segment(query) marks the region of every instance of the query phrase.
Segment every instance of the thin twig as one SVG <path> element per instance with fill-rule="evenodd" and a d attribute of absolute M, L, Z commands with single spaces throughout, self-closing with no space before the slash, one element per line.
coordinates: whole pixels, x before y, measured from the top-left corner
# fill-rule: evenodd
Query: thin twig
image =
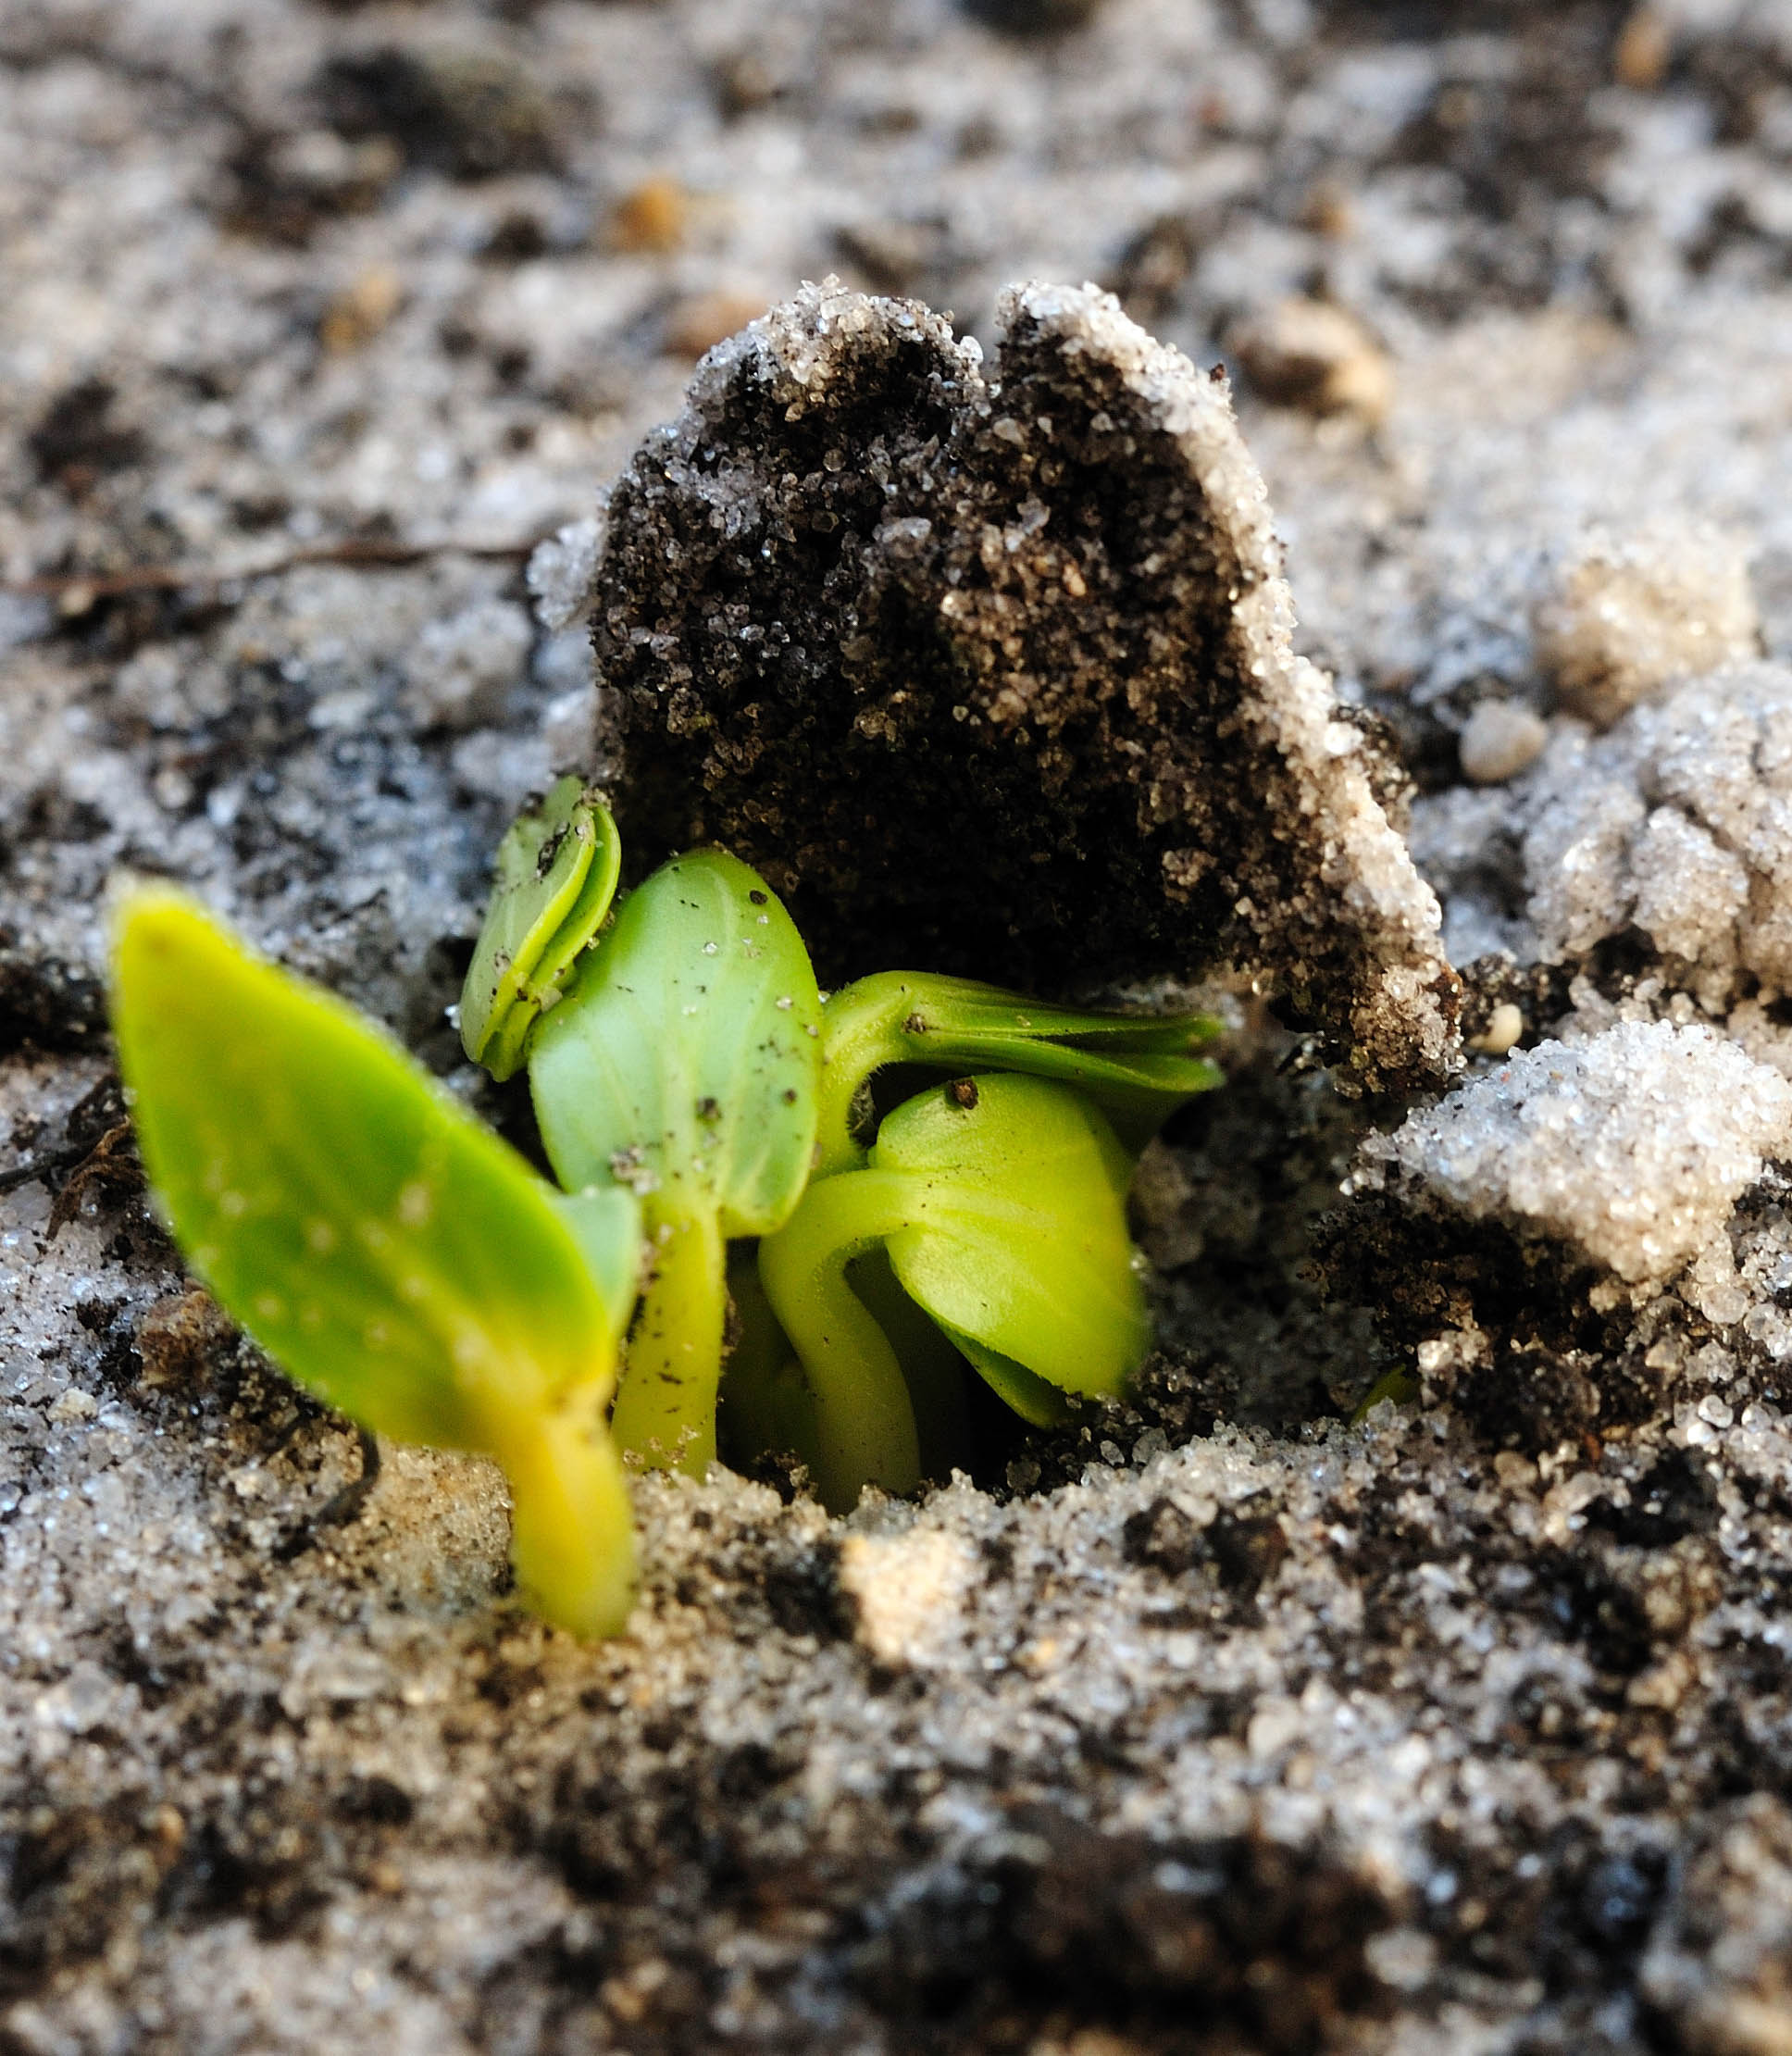
<path fill-rule="evenodd" d="M 461 555 L 483 561 L 526 561 L 540 539 L 509 543 L 468 543 L 451 541 L 425 543 L 409 543 L 357 539 L 300 550 L 264 563 L 230 569 L 172 566 L 142 566 L 112 574 L 64 574 L 0 584 L 0 592 L 19 597 L 46 598 L 65 606 L 71 599 L 84 603 L 69 610 L 79 612 L 98 600 L 142 592 L 174 591 L 248 582 L 313 566 L 342 566 L 353 567 L 403 567 L 440 555 Z"/>
<path fill-rule="evenodd" d="M 127 1190 L 141 1190 L 144 1175 L 135 1151 L 131 1124 L 127 1118 L 111 1126 L 79 1161 L 67 1182 L 56 1195 L 45 1229 L 45 1241 L 54 1241 L 63 1227 L 77 1217 L 82 1201 L 92 1187 L 111 1185 Z"/>
<path fill-rule="evenodd" d="M 6 1193 L 61 1170 L 71 1168 L 81 1162 L 89 1153 L 89 1145 L 83 1143 L 68 1146 L 0 1170 L 0 1194 Z"/>

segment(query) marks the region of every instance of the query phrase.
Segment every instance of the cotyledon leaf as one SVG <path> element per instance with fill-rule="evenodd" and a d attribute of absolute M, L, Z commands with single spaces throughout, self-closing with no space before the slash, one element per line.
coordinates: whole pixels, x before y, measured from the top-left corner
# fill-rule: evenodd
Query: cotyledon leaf
<path fill-rule="evenodd" d="M 187 898 L 163 888 L 140 888 L 124 901 L 117 926 L 113 1019 L 143 1160 L 157 1196 L 192 1265 L 229 1312 L 293 1377 L 362 1424 L 402 1439 L 491 1452 L 510 1472 L 516 1501 L 516 1561 L 550 1617 L 582 1633 L 612 1632 L 626 1615 L 632 1585 L 632 1539 L 620 1471 L 603 1427 L 640 1244 L 636 1206 L 626 1191 L 589 1196 L 572 1210 L 506 1144 L 481 1128 L 388 1038 L 336 998 L 250 954 Z"/>
<path fill-rule="evenodd" d="M 898 1063 L 972 1072 L 1014 1071 L 1073 1084 L 1099 1104 L 1129 1145 L 1139 1148 L 1178 1104 L 1224 1082 L 1220 1067 L 1193 1053 L 1220 1035 L 1221 1023 L 1204 1015 L 1152 1016 L 1077 1011 L 1039 1002 L 997 987 L 941 975 L 890 971 L 867 977 L 829 996 L 824 1008 L 820 1135 L 823 1176 L 865 1162 L 865 1148 L 852 1133 L 855 1109 L 867 1081 L 880 1067 Z"/>
<path fill-rule="evenodd" d="M 541 1014 L 555 1003 L 578 958 L 593 940 L 613 901 L 620 872 L 620 841 L 608 804 L 573 777 L 566 777 L 510 826 L 497 854 L 492 895 L 463 987 L 458 1013 L 465 1053 L 503 1080 L 521 1067 L 528 1038 Z"/>
<path fill-rule="evenodd" d="M 1150 1321 L 1124 1215 L 1131 1160 L 1101 1114 L 1065 1085 L 1022 1076 L 992 1073 L 919 1094 L 885 1116 L 868 1165 L 813 1180 L 785 1226 L 758 1243 L 759 1276 L 771 1311 L 802 1362 L 810 1412 L 798 1445 L 830 1511 L 850 1511 L 866 1485 L 910 1490 L 920 1475 L 919 1431 L 892 1322 L 852 1285 L 852 1268 L 881 1249 L 902 1290 L 1014 1409 L 1039 1426 L 1065 1418 L 1062 1392 L 1107 1397 L 1119 1392 L 1150 1347 Z"/>
<path fill-rule="evenodd" d="M 990 1073 L 918 1094 L 886 1115 L 870 1155 L 873 1169 L 901 1174 L 913 1193 L 907 1223 L 885 1238 L 890 1260 L 905 1290 L 955 1338 L 980 1345 L 970 1359 L 1002 1390 L 1002 1358 L 1061 1389 L 1088 1396 L 1115 1395 L 1150 1347 L 1150 1320 L 1124 1211 L 1131 1162 L 1103 1115 L 1075 1091 L 1049 1080 Z M 1018 1400 L 1040 1398 L 1022 1389 Z"/>
<path fill-rule="evenodd" d="M 700 851 L 669 861 L 626 900 L 602 946 L 584 958 L 566 996 L 535 1033 L 529 1058 L 531 1086 L 544 1146 L 566 1189 L 623 1184 L 641 1193 L 649 1221 L 714 1214 L 725 1237 L 767 1234 L 788 1215 L 808 1178 L 815 1134 L 820 1002 L 807 952 L 786 911 L 754 871 L 724 852 Z"/>
<path fill-rule="evenodd" d="M 1036 1375 L 1015 1360 L 986 1346 L 970 1335 L 937 1323 L 987 1383 L 1010 1408 L 1031 1426 L 1043 1428 L 1064 1427 L 1073 1416 L 1073 1407 L 1060 1389 Z"/>
<path fill-rule="evenodd" d="M 619 1444 L 639 1462 L 703 1475 L 716 1453 L 716 1407 L 726 1329 L 726 1240 L 773 1231 L 795 1206 L 811 1171 L 816 1128 L 820 1002 L 807 952 L 784 909 L 755 872 L 726 854 L 702 850 L 666 863 L 626 901 L 602 946 L 585 956 L 561 1004 L 538 1027 L 529 1047 L 529 1073 L 540 1131 L 557 1177 L 569 1191 L 620 1186 L 639 1192 L 653 1260 L 612 1425 Z"/>

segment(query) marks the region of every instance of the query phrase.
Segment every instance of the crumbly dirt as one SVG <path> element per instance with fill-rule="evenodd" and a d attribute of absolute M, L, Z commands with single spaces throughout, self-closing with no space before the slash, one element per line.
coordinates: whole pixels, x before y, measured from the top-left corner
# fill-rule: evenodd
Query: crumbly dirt
<path fill-rule="evenodd" d="M 852 294 L 830 283 L 780 307 L 708 358 L 679 423 L 646 445 L 610 494 L 590 589 L 600 690 L 620 746 L 616 812 L 636 863 L 704 839 L 743 854 L 786 894 L 829 983 L 906 961 L 1052 991 L 1089 978 L 1194 978 L 1222 963 L 1273 982 L 1297 1012 L 1320 1020 L 1344 1084 L 1382 1091 L 1441 1081 L 1459 1063 L 1456 980 L 1441 956 L 1438 908 L 1380 803 L 1403 795 L 1401 776 L 1291 646 L 1292 609 L 1258 475 L 1237 432 L 1225 384 L 1149 338 L 1107 295 L 1037 286 L 1002 296 L 993 363 L 917 304 Z"/>
<path fill-rule="evenodd" d="M 1201 912 L 1201 952 L 1159 951 L 1157 901 L 1111 897 L 1062 957 L 1148 997 L 1214 947 L 1263 966 L 1223 988 L 1231 1084 L 1177 1116 L 1138 1189 L 1164 1341 L 1127 1404 L 1045 1437 L 984 1424 L 976 1476 L 831 1522 L 783 1476 L 641 1485 L 646 1591 L 628 1638 L 591 1650 L 541 1628 L 508 1593 L 503 1481 L 484 1464 L 374 1444 L 292 1389 L 192 1290 L 143 1192 L 104 1036 L 104 891 L 121 866 L 183 878 L 261 942 L 375 1013 L 526 1148 L 527 1111 L 462 1065 L 448 1019 L 503 824 L 552 771 L 615 750 L 622 704 L 594 701 L 577 579 L 596 531 L 524 567 L 682 412 L 695 352 L 821 279 L 952 312 L 928 347 L 994 375 L 1008 284 L 1101 285 L 1201 376 L 1251 337 L 1350 335 L 1312 380 L 1234 368 L 1237 419 L 1284 549 L 1294 662 L 1333 675 L 1348 753 L 1379 722 L 1415 791 L 1408 841 L 1462 982 L 1470 1091 L 1491 1095 L 1512 1032 L 1577 1124 L 1620 1037 L 1709 1031 L 1779 1069 L 1780 708 L 1792 648 L 1790 35 L 1778 0 L 14 0 L 0 35 L 0 2049 L 31 2056 L 778 2051 L 1659 2052 L 1779 2056 L 1792 2040 L 1792 1178 L 1771 1145 L 1682 1272 L 1622 1279 L 1484 1165 L 1418 1152 L 1403 1181 L 1339 1190 L 1428 1100 L 1342 1097 L 1317 1061 L 1376 1027 L 1357 952 L 1303 994 L 1246 915 Z M 1649 692 L 1598 736 L 1566 711 L 1539 628 L 1597 549 L 1654 554 L 1674 528 L 1723 536 L 1724 620 L 1757 623 L 1761 663 Z M 1684 1171 L 1599 1131 L 1572 1188 L 1598 1219 L 1674 1211 Z M 1736 647 L 1690 632 L 1704 556 L 1674 565 L 1651 648 Z M 1498 703 L 1547 726 L 1542 754 L 1500 769 L 1475 710 Z M 1313 876 L 1298 828 L 1250 819 L 1241 788 L 1225 848 L 1252 832 Z M 1418 1396 L 1350 1417 L 1388 1371 Z M 1128 817 L 1092 854 L 1124 879 Z M 959 853 L 1019 864 L 958 824 Z M 1052 971 L 1048 922 L 1017 955 Z"/>

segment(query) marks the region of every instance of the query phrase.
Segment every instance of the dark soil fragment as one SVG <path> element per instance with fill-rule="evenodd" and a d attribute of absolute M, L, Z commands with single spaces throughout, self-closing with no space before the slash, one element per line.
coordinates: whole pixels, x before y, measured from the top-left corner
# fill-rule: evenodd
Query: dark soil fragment
<path fill-rule="evenodd" d="M 26 444 L 43 480 L 61 484 L 69 493 L 80 495 L 103 475 L 139 462 L 146 448 L 141 432 L 118 420 L 113 412 L 118 396 L 112 384 L 92 376 L 69 386 L 56 397 L 26 437 Z"/>
<path fill-rule="evenodd" d="M 26 1042 L 48 1050 L 81 1049 L 105 1022 L 105 998 L 102 981 L 90 969 L 39 955 L 13 927 L 0 927 L 0 1052 L 9 1053 Z"/>
<path fill-rule="evenodd" d="M 1077 2020 L 1113 2023 L 1155 2049 L 1191 2050 L 1245 2044 L 1299 2054 L 1333 2045 L 1350 2025 L 1384 2014 L 1388 1994 L 1365 1960 L 1365 1944 L 1395 1919 L 1385 1895 L 1320 1849 L 1291 1849 L 1250 1833 L 1197 1844 L 1099 1831 L 1052 1807 L 1020 1809 L 1001 1836 L 918 1894 L 908 1889 L 853 1953 L 855 1981 L 882 2010 L 913 2017 L 923 1996 L 952 2024 L 943 2047 L 989 2046 L 975 2031 L 999 2016 L 1038 2020 L 1054 2006 L 1071 2006 Z"/>
<path fill-rule="evenodd" d="M 1586 1291 L 1597 1273 L 1561 1245 L 1522 1240 L 1498 1224 L 1405 1207 L 1396 1194 L 1361 1191 L 1319 1225 L 1313 1254 L 1316 1271 L 1333 1300 L 1374 1308 L 1377 1327 L 1393 1345 L 1407 1351 L 1450 1328 L 1541 1340 L 1559 1351 L 1598 1350 L 1606 1342 L 1612 1324 L 1592 1311 Z"/>
<path fill-rule="evenodd" d="M 1211 1563 L 1221 1583 L 1241 1599 L 1252 1599 L 1288 1552 L 1288 1537 L 1274 1514 L 1249 1514 L 1223 1509 L 1203 1529 L 1168 1498 L 1160 1496 L 1143 1510 L 1128 1517 L 1122 1529 L 1122 1551 L 1129 1562 L 1154 1568 L 1172 1577 L 1183 1576 L 1203 1563 Z"/>
<path fill-rule="evenodd" d="M 1094 20 L 1102 0 L 961 0 L 967 13 L 993 28 L 1016 36 L 1052 35 L 1080 28 Z"/>
<path fill-rule="evenodd" d="M 206 1377 L 218 1352 L 235 1340 L 237 1331 L 210 1295 L 197 1286 L 156 1301 L 143 1316 L 135 1338 L 142 1363 L 141 1379 L 145 1388 L 187 1387 Z"/>
<path fill-rule="evenodd" d="M 1150 338 L 1096 292 L 1030 287 L 1004 296 L 1000 361 L 986 379 L 978 353 L 917 304 L 860 298 L 831 286 L 809 290 L 715 353 L 678 422 L 648 440 L 615 490 L 595 582 L 594 643 L 627 756 L 616 804 L 635 862 L 705 839 L 739 851 L 788 892 L 827 982 L 904 959 L 1057 991 L 1103 977 L 1191 973 L 1226 961 L 1268 974 L 1346 1062 L 1345 1085 L 1389 1090 L 1438 1080 L 1455 1062 L 1458 986 L 1440 952 L 1437 908 L 1377 799 L 1384 773 L 1375 743 L 1341 716 L 1324 677 L 1291 652 L 1292 610 L 1258 476 L 1237 433 L 1226 388 Z"/>
<path fill-rule="evenodd" d="M 1690 1534 L 1707 1534 L 1716 1526 L 1720 1512 L 1711 1473 L 1690 1451 L 1668 1449 L 1641 1478 L 1631 1484 L 1628 1504 L 1621 1507 L 1603 1500 L 1588 1510 L 1588 1525 L 1603 1530 L 1622 1544 L 1651 1550 L 1669 1548 Z"/>
<path fill-rule="evenodd" d="M 40 1805 L 8 1809 L 0 1818 L 0 1840 L 6 1848 L 8 1905 L 0 1932 L 0 2000 L 40 1990 L 46 1967 L 67 1958 L 96 1955 L 133 1928 L 180 1847 L 143 1794 L 121 1795 L 104 1807 Z"/>
<path fill-rule="evenodd" d="M 410 163 L 440 168 L 459 179 L 477 180 L 507 172 L 554 168 L 561 156 L 555 118 L 547 98 L 521 65 L 499 52 L 469 48 L 386 48 L 332 57 L 325 67 L 315 90 L 331 125 L 345 137 L 389 135 Z"/>
<path fill-rule="evenodd" d="M 1537 1455 L 1568 1441 L 1589 1449 L 1611 1427 L 1634 1426 L 1651 1417 L 1661 1408 L 1661 1377 L 1621 1356 L 1604 1360 L 1584 1351 L 1560 1352 L 1534 1346 L 1501 1350 L 1457 1379 L 1450 1397 L 1478 1436 L 1490 1446 Z"/>
<path fill-rule="evenodd" d="M 1159 1570 L 1173 1577 L 1186 1574 L 1201 1561 L 1203 1554 L 1201 1531 L 1198 1525 L 1167 1497 L 1160 1496 L 1145 1508 L 1128 1517 L 1122 1527 L 1122 1546 L 1126 1561 Z"/>
<path fill-rule="evenodd" d="M 1193 271 L 1199 251 L 1194 226 L 1183 216 L 1168 214 L 1154 218 L 1136 232 L 1121 250 L 1112 277 L 1106 281 L 1132 318 L 1143 324 L 1161 322 L 1175 310 L 1183 289 Z"/>

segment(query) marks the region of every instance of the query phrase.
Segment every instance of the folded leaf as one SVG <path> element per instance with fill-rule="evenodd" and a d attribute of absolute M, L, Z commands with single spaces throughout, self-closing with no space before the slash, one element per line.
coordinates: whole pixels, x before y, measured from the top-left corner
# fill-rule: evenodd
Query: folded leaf
<path fill-rule="evenodd" d="M 1077 1011 L 1046 1004 L 992 986 L 945 976 L 892 971 L 862 979 L 829 997 L 824 1011 L 824 1063 L 821 1130 L 825 1174 L 865 1159 L 851 1135 L 854 1102 L 872 1075 L 885 1065 L 901 1063 L 971 1072 L 1011 1071 L 1075 1084 L 1103 1108 L 1130 1145 L 1140 1146 L 1179 1103 L 1225 1081 L 1217 1065 L 1192 1053 L 1220 1035 L 1220 1023 L 1205 1016 L 1145 1016 Z"/>
<path fill-rule="evenodd" d="M 459 1011 L 463 1048 L 501 1080 L 520 1068 L 528 1036 L 542 1012 L 555 1003 L 575 963 L 595 936 L 614 899 L 620 870 L 620 841 L 607 803 L 569 776 L 510 826 L 499 848 L 491 899 L 464 984 Z"/>
<path fill-rule="evenodd" d="M 1089 1396 L 1116 1395 L 1151 1346 L 1150 1320 L 1124 1210 L 1132 1163 L 1101 1114 L 1076 1092 L 1043 1079 L 990 1073 L 915 1096 L 886 1116 L 870 1155 L 873 1169 L 902 1174 L 912 1191 L 908 1222 L 885 1239 L 891 1262 L 904 1290 L 943 1327 L 1062 1389 Z"/>

